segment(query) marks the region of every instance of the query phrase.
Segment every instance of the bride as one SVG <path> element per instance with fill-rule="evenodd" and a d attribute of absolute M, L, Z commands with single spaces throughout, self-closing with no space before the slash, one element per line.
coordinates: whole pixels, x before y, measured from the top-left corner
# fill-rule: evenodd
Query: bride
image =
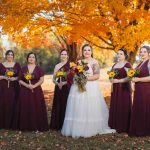
<path fill-rule="evenodd" d="M 88 44 L 85 44 L 82 48 L 82 54 L 85 62 L 89 63 L 88 64 L 89 69 L 87 71 L 88 76 L 87 79 L 86 87 L 86 91 L 82 93 L 78 91 L 78 86 L 74 83 L 71 87 L 67 103 L 65 118 L 61 132 L 63 135 L 68 136 L 72 136 L 73 138 L 84 137 L 89 137 L 93 136 L 97 134 L 102 134 L 113 133 L 116 131 L 114 130 L 109 128 L 108 125 L 108 109 L 104 99 L 99 89 L 99 83 L 98 78 L 99 80 L 100 69 L 97 60 L 93 58 L 93 51 L 92 47 Z"/>

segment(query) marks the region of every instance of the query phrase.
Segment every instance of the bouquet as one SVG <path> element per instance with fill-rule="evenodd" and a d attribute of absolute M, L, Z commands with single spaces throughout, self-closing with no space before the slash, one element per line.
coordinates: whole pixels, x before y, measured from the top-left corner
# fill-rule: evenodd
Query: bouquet
<path fill-rule="evenodd" d="M 5 73 L 5 76 L 9 78 L 7 79 L 9 79 L 14 76 L 15 72 L 12 68 L 11 69 L 7 69 Z M 10 80 L 8 80 L 8 87 L 9 89 L 10 81 Z"/>
<path fill-rule="evenodd" d="M 87 75 L 86 71 L 90 68 L 86 65 L 88 64 L 82 60 L 80 64 L 70 63 L 70 71 L 74 78 L 75 83 L 77 84 L 78 88 L 79 91 L 82 92 L 86 91 L 86 87 L 85 86 L 87 82 Z"/>
<path fill-rule="evenodd" d="M 23 75 L 25 76 L 24 77 L 29 83 L 31 86 L 31 81 L 33 78 L 33 74 L 27 73 Z M 32 91 L 33 93 L 33 88 Z"/>
<path fill-rule="evenodd" d="M 119 72 L 118 74 L 118 71 L 111 69 L 113 70 L 108 71 L 107 73 L 109 77 L 109 79 L 113 79 L 118 76 Z M 113 84 L 111 84 L 111 92 L 113 92 Z"/>
<path fill-rule="evenodd" d="M 110 70 L 112 71 L 108 71 L 107 73 L 109 77 L 109 79 L 112 79 L 118 76 L 118 72 L 115 70 Z"/>
<path fill-rule="evenodd" d="M 134 76 L 135 77 L 140 74 L 140 70 L 138 69 L 129 69 L 127 73 L 127 77 L 131 80 Z M 135 83 L 130 84 L 132 85 L 132 90 L 135 91 Z"/>
<path fill-rule="evenodd" d="M 141 70 L 135 69 L 129 69 L 127 73 L 127 77 L 130 79 L 131 79 L 136 76 L 139 75 L 140 71 Z"/>
<path fill-rule="evenodd" d="M 64 70 L 60 70 L 56 72 L 55 80 L 57 81 L 59 78 L 61 82 L 63 77 L 64 80 L 68 79 L 67 78 L 67 72 L 63 71 Z"/>

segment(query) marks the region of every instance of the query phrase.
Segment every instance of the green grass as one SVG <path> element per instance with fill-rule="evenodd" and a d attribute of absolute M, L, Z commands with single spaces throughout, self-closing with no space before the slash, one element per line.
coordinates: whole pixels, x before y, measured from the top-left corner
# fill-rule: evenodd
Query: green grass
<path fill-rule="evenodd" d="M 46 132 L 22 132 L 16 131 L 0 130 L 0 150 L 131 150 L 145 150 L 149 149 L 150 150 L 150 137 L 139 137 L 141 138 L 134 137 L 130 137 L 126 134 L 125 133 L 121 134 L 115 134 L 99 135 L 89 138 L 82 138 L 74 139 L 70 137 L 65 137 L 60 134 L 60 132 L 58 132 L 50 130 Z M 50 120 L 51 108 L 51 102 L 47 100 L 48 117 Z M 105 99 L 109 107 L 109 105 L 110 97 L 105 97 Z M 52 92 L 49 96 L 51 100 L 53 95 Z M 45 95 L 48 94 L 45 91 Z"/>
<path fill-rule="evenodd" d="M 112 150 L 139 149 L 150 149 L 150 137 L 136 138 L 138 137 L 130 137 L 126 134 L 116 134 L 98 135 L 94 137 L 88 138 L 82 138 L 74 139 L 70 137 L 65 137 L 60 134 L 60 132 L 53 131 L 49 130 L 50 131 L 42 133 L 40 132 L 24 132 L 14 131 L 0 130 L 0 149 L 5 150 L 29 150 L 27 149 L 34 150 L 48 150 L 46 149 L 53 150 L 103 150 L 105 149 L 108 150 Z"/>

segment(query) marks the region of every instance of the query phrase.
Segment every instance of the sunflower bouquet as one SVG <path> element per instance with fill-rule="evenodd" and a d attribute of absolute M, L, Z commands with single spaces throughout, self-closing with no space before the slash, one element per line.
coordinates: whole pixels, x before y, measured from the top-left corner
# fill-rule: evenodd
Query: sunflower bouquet
<path fill-rule="evenodd" d="M 141 70 L 135 69 L 129 69 L 127 73 L 127 77 L 130 79 L 131 79 L 136 76 L 139 75 L 140 71 Z"/>
<path fill-rule="evenodd" d="M 33 74 L 29 73 L 25 73 L 24 76 L 24 77 L 29 83 L 31 86 L 31 81 L 34 77 Z M 33 93 L 33 88 L 32 91 Z"/>
<path fill-rule="evenodd" d="M 87 81 L 87 72 L 86 72 L 89 68 L 87 64 L 87 63 L 82 60 L 80 64 L 79 63 L 77 64 L 72 63 L 70 64 L 71 70 L 72 74 L 73 72 L 74 81 L 77 85 L 78 86 L 78 90 L 81 92 L 87 91 L 86 90 L 86 86 L 85 88 Z"/>
<path fill-rule="evenodd" d="M 60 81 L 68 79 L 67 78 L 67 72 L 63 70 L 60 70 L 56 72 L 55 80 L 58 81 L 60 78 Z"/>
<path fill-rule="evenodd" d="M 135 77 L 140 74 L 140 70 L 138 69 L 129 69 L 127 72 L 127 76 L 130 80 L 134 77 Z M 135 83 L 133 81 L 131 85 L 132 86 L 132 90 L 135 91 Z"/>
<path fill-rule="evenodd" d="M 118 71 L 114 70 L 110 70 L 112 71 L 108 71 L 107 73 L 109 77 L 109 79 L 112 79 L 118 76 Z"/>
<path fill-rule="evenodd" d="M 7 79 L 9 79 L 15 75 L 15 71 L 11 68 L 12 69 L 7 69 L 5 73 L 5 76 L 9 78 Z M 8 89 L 10 85 L 10 80 L 8 80 Z"/>
<path fill-rule="evenodd" d="M 113 70 L 113 69 L 107 72 L 107 73 L 109 77 L 109 79 L 113 79 L 119 75 L 117 74 L 119 74 L 117 70 Z M 113 84 L 111 84 L 111 92 L 113 92 Z"/>

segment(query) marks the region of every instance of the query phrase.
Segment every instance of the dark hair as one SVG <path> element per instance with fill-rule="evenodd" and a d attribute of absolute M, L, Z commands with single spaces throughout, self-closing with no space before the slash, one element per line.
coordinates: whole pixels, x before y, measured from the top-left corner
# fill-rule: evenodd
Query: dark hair
<path fill-rule="evenodd" d="M 93 57 L 93 49 L 91 45 L 90 44 L 86 44 L 82 46 L 82 57 L 84 57 L 83 54 L 84 48 L 88 46 L 91 48 L 92 53 L 91 57 Z"/>
<path fill-rule="evenodd" d="M 120 48 L 119 51 L 122 51 L 124 53 L 125 57 L 125 59 L 128 59 L 128 53 L 126 49 L 124 48 Z"/>
<path fill-rule="evenodd" d="M 140 52 L 142 48 L 145 48 L 147 51 L 149 55 L 150 51 L 150 47 L 148 46 L 143 46 L 140 48 Z"/>
<path fill-rule="evenodd" d="M 61 49 L 59 54 L 61 55 L 62 52 L 65 51 L 67 52 L 67 55 L 69 55 L 68 50 L 64 48 L 65 49 Z"/>
<path fill-rule="evenodd" d="M 6 56 L 10 54 L 8 53 L 12 53 L 14 58 L 14 54 L 13 50 L 7 50 L 5 54 L 5 58 L 8 57 Z"/>
<path fill-rule="evenodd" d="M 28 56 L 26 58 L 28 63 L 28 59 L 31 54 L 33 54 L 35 57 L 36 62 L 37 61 L 37 57 L 35 53 L 34 52 L 30 52 L 26 55 Z"/>

